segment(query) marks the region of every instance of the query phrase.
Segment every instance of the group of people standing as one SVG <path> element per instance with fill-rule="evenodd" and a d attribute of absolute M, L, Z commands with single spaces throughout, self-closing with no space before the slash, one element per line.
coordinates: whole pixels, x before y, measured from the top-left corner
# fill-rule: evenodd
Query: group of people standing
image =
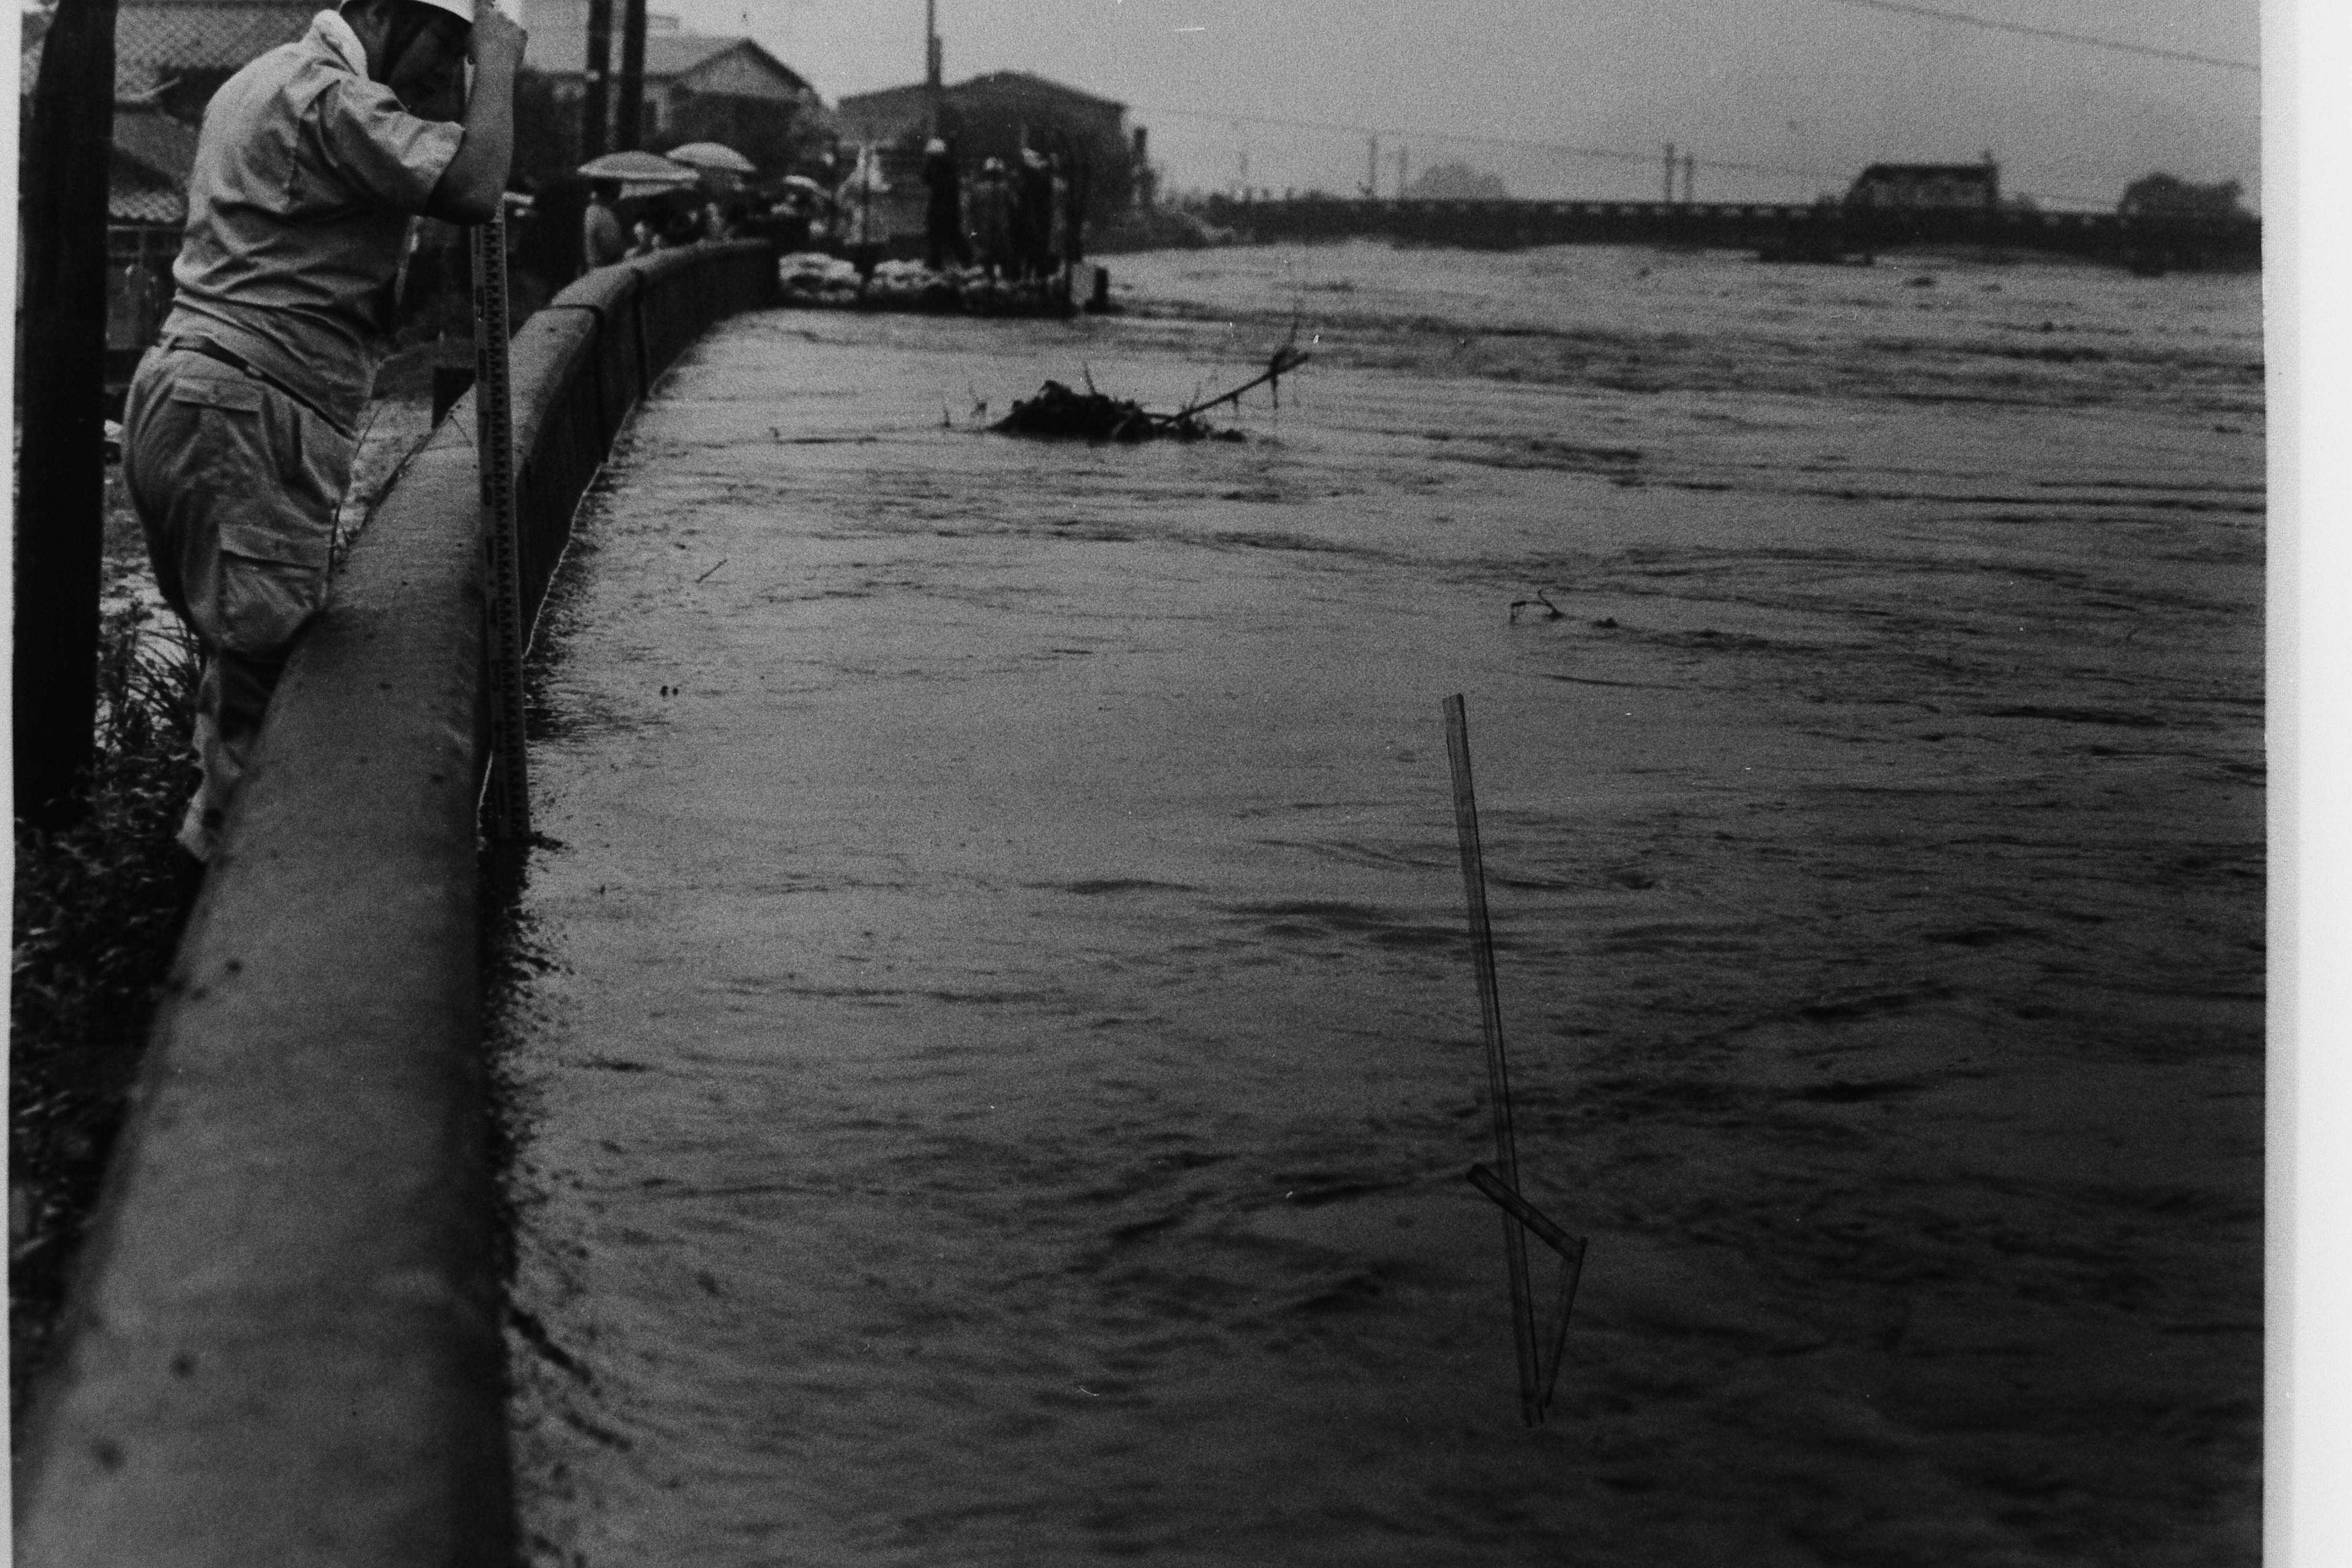
<path fill-rule="evenodd" d="M 582 261 L 586 270 L 674 247 L 732 237 L 739 228 L 738 218 L 712 196 L 696 190 L 674 192 L 641 202 L 627 223 L 623 220 L 622 184 L 615 181 L 596 181 L 583 216 Z"/>
<path fill-rule="evenodd" d="M 1079 240 L 1084 188 L 1062 158 L 1024 147 L 1010 169 L 1000 158 L 987 157 L 966 192 L 958 162 L 943 141 L 934 138 L 926 148 L 922 176 L 927 189 L 927 262 L 931 268 L 977 265 L 994 276 L 1015 281 L 1043 279 L 1080 259 Z"/>
<path fill-rule="evenodd" d="M 926 262 L 932 270 L 978 266 L 995 278 L 1016 282 L 1046 279 L 1081 260 L 1082 212 L 1087 197 L 1083 163 L 1024 147 L 1012 162 L 989 156 L 967 184 L 961 164 L 943 140 L 933 138 L 925 148 L 920 177 L 926 189 Z M 650 202 L 632 225 L 625 215 L 617 182 L 598 182 L 583 218 L 582 262 L 590 269 L 667 246 L 731 236 L 742 224 L 715 203 L 687 192 Z M 880 198 L 889 192 L 878 150 L 861 148 L 849 172 L 832 189 L 825 228 L 862 272 L 870 272 L 888 241 L 889 214 Z M 805 239 L 820 217 L 795 210 Z"/>

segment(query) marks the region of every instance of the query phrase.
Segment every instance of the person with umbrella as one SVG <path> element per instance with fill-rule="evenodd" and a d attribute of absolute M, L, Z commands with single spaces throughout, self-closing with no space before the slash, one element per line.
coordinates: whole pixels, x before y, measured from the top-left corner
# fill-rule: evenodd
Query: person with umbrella
<path fill-rule="evenodd" d="M 694 170 L 707 196 L 699 207 L 700 238 L 718 242 L 733 237 L 736 225 L 728 209 L 734 205 L 743 178 L 757 174 L 756 166 L 736 151 L 716 142 L 697 142 L 672 148 L 666 155 L 672 162 Z"/>
<path fill-rule="evenodd" d="M 416 216 L 473 225 L 498 215 L 512 161 L 514 80 L 525 43 L 522 28 L 478 0 L 345 0 L 340 10 L 320 10 L 300 39 L 264 52 L 228 79 L 206 107 L 188 184 L 188 217 L 173 275 L 177 291 L 158 343 L 142 360 L 126 399 L 122 470 L 162 595 L 192 628 L 203 659 L 194 729 L 202 776 L 178 841 L 197 860 L 209 859 L 297 635 L 326 602 L 332 535 L 356 444 L 356 426 L 390 341 L 394 290 Z M 464 66 L 476 67 L 468 97 Z"/>
<path fill-rule="evenodd" d="M 651 153 L 633 150 L 602 155 L 579 166 L 578 173 L 603 186 L 616 190 L 618 199 L 634 202 L 647 195 L 662 195 L 696 184 L 698 177 L 694 170 Z M 641 212 L 629 229 L 630 237 L 621 257 L 633 259 L 658 248 L 659 240 L 656 223 Z"/>
<path fill-rule="evenodd" d="M 592 184 L 590 202 L 583 214 L 583 246 L 584 269 L 591 270 L 620 261 L 627 253 L 628 240 L 615 211 L 623 187 L 616 180 L 598 180 Z"/>
<path fill-rule="evenodd" d="M 827 196 L 821 184 L 804 174 L 786 175 L 771 215 L 778 223 L 777 240 L 780 249 L 786 253 L 805 249 L 812 242 Z"/>

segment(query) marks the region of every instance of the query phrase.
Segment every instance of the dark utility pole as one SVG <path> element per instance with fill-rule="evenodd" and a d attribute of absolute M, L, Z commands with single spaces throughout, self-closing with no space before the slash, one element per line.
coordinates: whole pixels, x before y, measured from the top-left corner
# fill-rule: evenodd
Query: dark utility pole
<path fill-rule="evenodd" d="M 79 814 L 79 786 L 92 757 L 104 486 L 103 381 L 107 303 L 107 223 L 117 0 L 60 0 L 45 40 L 22 165 L 23 294 L 19 318 L 21 443 L 16 527 L 13 744 L 16 814 L 37 826 L 61 826 Z"/>
<path fill-rule="evenodd" d="M 583 160 L 593 159 L 610 150 L 610 102 L 609 89 L 612 0 L 589 0 L 587 17 L 585 76 L 583 106 Z"/>
<path fill-rule="evenodd" d="M 927 135 L 933 137 L 940 135 L 941 100 L 943 92 L 943 50 L 937 28 L 936 0 L 926 0 L 926 74 L 928 119 Z"/>
<path fill-rule="evenodd" d="M 1667 142 L 1664 148 L 1664 201 L 1669 203 L 1673 202 L 1677 161 L 1675 144 Z"/>
<path fill-rule="evenodd" d="M 625 0 L 617 122 L 614 141 L 615 151 L 639 150 L 643 143 L 644 64 L 646 20 L 646 0 Z"/>

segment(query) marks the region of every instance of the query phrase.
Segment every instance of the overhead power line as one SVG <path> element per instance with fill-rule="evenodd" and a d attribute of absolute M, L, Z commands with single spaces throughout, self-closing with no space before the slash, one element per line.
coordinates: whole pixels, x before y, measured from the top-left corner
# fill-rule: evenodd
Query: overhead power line
<path fill-rule="evenodd" d="M 1131 104 L 1127 107 L 1132 114 L 1237 125 L 1261 125 L 1323 132 L 1359 137 L 1377 136 L 1420 143 L 1475 143 L 1654 166 L 1659 157 L 1656 152 L 1594 147 L 1518 137 L 1467 132 L 1442 132 L 1391 125 L 1381 126 L 1222 111 L 1178 110 Z M 1853 178 L 1853 170 L 1759 163 L 1697 156 L 1698 167 L 1712 171 L 1780 175 L 1844 183 Z M 2016 191 L 2010 194 L 2024 198 L 2101 209 L 2112 205 L 2106 199 L 2053 192 Z"/>
<path fill-rule="evenodd" d="M 1833 0 L 1839 4 L 2029 37 L 2056 40 L 2148 57 L 2207 65 L 2234 70 L 2259 73 L 2261 68 L 2254 63 L 2197 53 L 1987 18 L 1966 14 L 1901 3 L 1897 0 Z"/>

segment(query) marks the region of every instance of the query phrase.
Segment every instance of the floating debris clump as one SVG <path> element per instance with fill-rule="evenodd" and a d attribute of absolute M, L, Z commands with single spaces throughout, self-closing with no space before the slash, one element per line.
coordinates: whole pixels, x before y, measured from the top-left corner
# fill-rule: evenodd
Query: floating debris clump
<path fill-rule="evenodd" d="M 1271 388 L 1278 407 L 1280 377 L 1307 362 L 1308 354 L 1287 342 L 1272 355 L 1265 371 L 1232 390 L 1167 414 L 1150 412 L 1136 402 L 1113 398 L 1095 389 L 1089 374 L 1085 393 L 1048 379 L 1035 397 L 1014 401 L 1011 413 L 989 427 L 1002 434 L 1132 442 L 1153 438 L 1245 440 L 1240 430 L 1217 430 L 1200 416 L 1208 410 L 1228 403 L 1237 404 L 1244 394 L 1264 384 Z"/>
<path fill-rule="evenodd" d="M 1212 437 L 1237 441 L 1244 438 L 1239 430 L 1214 431 L 1204 422 L 1181 411 L 1174 415 L 1154 415 L 1132 401 L 1116 399 L 1092 390 L 1081 393 L 1057 381 L 1048 380 L 1034 398 L 1015 400 L 1009 414 L 992 426 L 997 432 L 1013 435 L 1080 437 L 1090 440 L 1138 441 L 1164 436 L 1188 441 Z"/>

